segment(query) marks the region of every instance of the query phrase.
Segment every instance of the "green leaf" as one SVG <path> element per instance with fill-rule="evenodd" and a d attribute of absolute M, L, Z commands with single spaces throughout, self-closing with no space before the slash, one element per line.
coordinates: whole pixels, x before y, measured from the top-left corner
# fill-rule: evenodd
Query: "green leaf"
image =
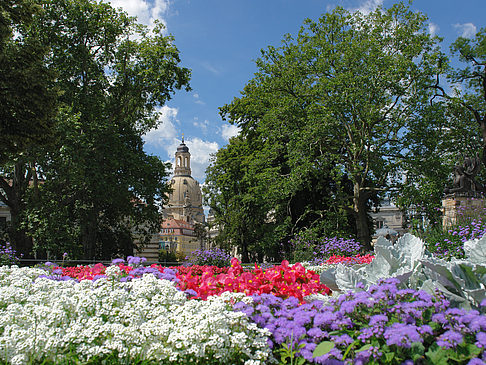
<path fill-rule="evenodd" d="M 412 359 L 414 362 L 423 357 L 425 349 L 425 348 L 422 343 L 418 342 L 415 342 L 411 344 Z"/>
<path fill-rule="evenodd" d="M 363 346 L 359 349 L 355 351 L 356 353 L 368 350 L 373 346 L 371 344 L 367 344 Z"/>
<path fill-rule="evenodd" d="M 449 361 L 448 362 L 449 359 L 448 352 L 435 344 L 425 353 L 427 359 L 428 359 L 435 365 L 448 365 Z"/>
<path fill-rule="evenodd" d="M 325 342 L 321 342 L 315 349 L 313 353 L 313 358 L 320 357 L 318 356 L 322 356 L 330 352 L 335 346 L 336 345 L 332 342 L 328 341 L 323 341 Z"/>
<path fill-rule="evenodd" d="M 300 357 L 296 359 L 296 365 L 303 365 L 305 362 L 306 360 L 304 359 L 306 358 Z"/>
<path fill-rule="evenodd" d="M 385 363 L 391 363 L 395 357 L 395 353 L 391 352 L 386 352 L 388 353 L 384 353 L 385 361 Z"/>

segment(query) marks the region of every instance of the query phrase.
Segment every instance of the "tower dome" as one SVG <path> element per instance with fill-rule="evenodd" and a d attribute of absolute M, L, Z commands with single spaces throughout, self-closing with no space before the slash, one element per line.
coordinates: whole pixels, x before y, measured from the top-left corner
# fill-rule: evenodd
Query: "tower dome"
<path fill-rule="evenodd" d="M 189 149 L 185 144 L 182 137 L 182 142 L 177 148 L 175 155 L 175 163 L 174 176 L 170 182 L 171 191 L 169 195 L 168 205 L 164 208 L 164 212 L 167 217 L 188 222 L 198 222 L 203 223 L 205 219 L 202 203 L 202 198 L 201 189 L 198 182 L 191 176 L 190 160 L 191 156 Z"/>

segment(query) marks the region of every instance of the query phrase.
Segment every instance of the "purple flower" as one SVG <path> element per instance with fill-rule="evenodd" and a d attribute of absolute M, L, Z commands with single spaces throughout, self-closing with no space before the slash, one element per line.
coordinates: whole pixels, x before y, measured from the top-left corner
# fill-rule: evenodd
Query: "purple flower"
<path fill-rule="evenodd" d="M 382 314 L 377 314 L 379 315 L 374 315 L 370 317 L 369 325 L 370 327 L 374 326 L 378 324 L 381 325 L 387 322 L 388 321 L 388 317 L 387 316 Z"/>
<path fill-rule="evenodd" d="M 477 342 L 475 344 L 480 348 L 486 348 L 486 332 L 479 332 L 476 334 L 476 338 Z"/>
<path fill-rule="evenodd" d="M 129 256 L 128 255 L 127 260 L 128 264 L 134 266 L 140 265 L 142 263 L 146 261 L 146 258 L 143 257 Z"/>
<path fill-rule="evenodd" d="M 325 311 L 325 312 L 317 314 L 314 318 L 314 326 L 329 325 L 330 325 L 337 320 L 337 314 L 333 312 L 327 311 Z"/>
<path fill-rule="evenodd" d="M 486 363 L 482 360 L 478 358 L 474 358 L 469 361 L 467 365 L 485 365 Z"/>
<path fill-rule="evenodd" d="M 455 347 L 463 342 L 463 335 L 460 333 L 452 330 L 448 330 L 437 339 L 437 345 L 443 347 L 447 349 Z"/>
<path fill-rule="evenodd" d="M 336 336 L 331 338 L 333 342 L 337 345 L 343 345 L 347 346 L 354 342 L 354 341 L 348 334 L 344 334 L 340 336 Z"/>
<path fill-rule="evenodd" d="M 188 289 L 183 292 L 187 295 L 187 297 L 191 298 L 189 297 L 195 297 L 197 296 L 197 292 L 192 289 Z"/>
<path fill-rule="evenodd" d="M 423 325 L 419 327 L 418 328 L 418 332 L 422 335 L 426 334 L 431 335 L 433 335 L 433 331 L 431 327 L 428 325 Z"/>
<path fill-rule="evenodd" d="M 117 265 L 126 263 L 125 262 L 125 260 L 121 258 L 115 258 L 117 259 L 113 259 L 111 263 L 113 265 Z"/>
<path fill-rule="evenodd" d="M 383 335 L 386 340 L 387 345 L 395 345 L 401 347 L 410 348 L 412 342 L 422 342 L 421 337 L 417 330 L 417 327 L 413 325 L 409 325 L 401 323 L 393 323 L 390 327 L 386 328 Z"/>

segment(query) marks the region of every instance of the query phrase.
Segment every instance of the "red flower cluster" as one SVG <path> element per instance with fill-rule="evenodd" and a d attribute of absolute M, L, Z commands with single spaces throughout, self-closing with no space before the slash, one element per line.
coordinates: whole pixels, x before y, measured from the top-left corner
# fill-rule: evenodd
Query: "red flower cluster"
<path fill-rule="evenodd" d="M 105 274 L 106 268 L 102 263 L 98 263 L 93 266 L 62 267 L 55 267 L 52 269 L 62 269 L 63 276 L 68 276 L 80 280 L 93 280 L 96 276 Z M 121 270 L 127 274 L 134 268 L 131 266 L 126 266 L 121 264 L 117 266 L 119 266 Z"/>
<path fill-rule="evenodd" d="M 352 257 L 340 256 L 334 255 L 328 258 L 324 263 L 325 264 L 336 264 L 340 263 L 349 264 L 368 264 L 372 262 L 374 258 L 374 256 L 369 254 L 362 256 L 358 254 L 358 255 Z"/>
<path fill-rule="evenodd" d="M 254 269 L 245 271 L 237 259 L 233 257 L 230 268 L 221 268 L 210 266 L 171 267 L 178 272 L 175 276 L 179 279 L 178 288 L 183 291 L 190 289 L 197 293 L 196 298 L 206 300 L 208 296 L 220 294 L 227 291 L 245 293 L 246 295 L 270 293 L 283 298 L 292 296 L 298 298 L 302 303 L 305 296 L 316 293 L 327 294 L 332 293 L 328 287 L 320 283 L 319 276 L 313 271 L 307 270 L 299 263 L 290 266 L 286 260 L 280 265 L 264 270 L 255 264 Z M 106 268 L 103 264 L 99 263 L 92 267 L 88 266 L 68 267 L 63 268 L 57 267 L 53 269 L 62 269 L 63 275 L 80 280 L 93 280 L 97 276 L 105 274 Z M 134 267 L 119 264 L 123 276 L 128 275 Z M 164 267 L 155 264 L 150 266 L 164 273 Z"/>
<path fill-rule="evenodd" d="M 170 268 L 175 270 L 180 274 L 186 274 L 190 273 L 193 275 L 201 275 L 205 272 L 209 270 L 211 270 L 212 271 L 214 275 L 221 274 L 221 273 L 226 274 L 228 273 L 229 267 L 206 266 L 195 265 L 191 266 L 185 267 L 187 266 L 182 266 L 172 267 Z M 159 265 L 151 265 L 152 267 L 156 267 L 160 270 L 158 271 L 163 271 Z"/>
<path fill-rule="evenodd" d="M 235 257 L 231 261 L 231 266 L 226 273 L 215 274 L 211 266 L 206 267 L 201 275 L 195 275 L 190 270 L 186 273 L 177 275 L 180 281 L 178 284 L 181 290 L 193 289 L 197 294 L 197 298 L 205 300 L 208 296 L 217 295 L 227 291 L 236 292 L 241 292 L 247 295 L 267 293 L 271 293 L 282 298 L 293 296 L 297 298 L 302 302 L 304 296 L 317 293 L 330 294 L 331 292 L 328 287 L 320 283 L 318 274 L 313 271 L 307 270 L 299 263 L 289 266 L 288 260 L 283 261 L 281 265 L 275 266 L 266 270 L 262 269 L 255 264 L 255 268 L 250 271 L 244 271 L 239 261 Z"/>

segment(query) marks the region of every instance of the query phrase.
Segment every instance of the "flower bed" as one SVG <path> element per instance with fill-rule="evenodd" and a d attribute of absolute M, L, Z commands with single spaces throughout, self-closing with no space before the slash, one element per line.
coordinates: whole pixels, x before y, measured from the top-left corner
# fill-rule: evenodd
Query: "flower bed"
<path fill-rule="evenodd" d="M 8 267 L 0 267 L 0 280 L 2 287 L 0 294 L 0 361 L 12 364 L 43 363 L 99 363 L 110 360 L 114 363 L 137 363 L 141 361 L 151 361 L 155 363 L 188 364 L 192 363 L 215 364 L 265 364 L 272 361 L 273 357 L 267 345 L 268 331 L 257 327 L 241 312 L 233 311 L 227 303 L 230 299 L 241 301 L 243 294 L 225 293 L 220 297 L 211 297 L 207 301 L 190 300 L 169 281 L 157 279 L 153 274 L 145 274 L 140 279 L 124 282 L 118 280 L 122 274 L 119 266 L 112 266 L 106 269 L 104 276 L 96 280 L 83 280 L 78 283 L 73 280 L 58 281 L 39 276 L 45 273 L 43 269 Z"/>
<path fill-rule="evenodd" d="M 233 257 L 230 268 L 220 268 L 213 266 L 198 266 L 165 268 L 158 265 L 152 265 L 148 267 L 134 267 L 117 260 L 113 262 L 120 268 L 120 280 L 129 281 L 145 274 L 150 273 L 161 279 L 167 279 L 177 283 L 177 288 L 190 294 L 196 298 L 206 300 L 209 296 L 218 295 L 225 292 L 243 293 L 247 295 L 269 293 L 284 298 L 291 296 L 296 297 L 302 302 L 305 296 L 315 294 L 330 294 L 329 288 L 319 282 L 319 275 L 310 270 L 306 270 L 300 263 L 291 266 L 286 260 L 280 265 L 264 270 L 255 264 L 254 269 L 250 271 L 245 271 L 237 259 Z M 50 275 L 44 276 L 56 280 L 96 280 L 105 277 L 106 266 L 98 263 L 92 267 L 88 266 L 72 267 L 63 268 L 50 265 L 46 265 L 50 269 Z"/>
<path fill-rule="evenodd" d="M 238 260 L 233 259 L 230 267 L 199 266 L 167 268 L 155 265 L 143 267 L 141 258 L 128 258 L 128 264 L 118 259 L 109 267 L 99 264 L 91 266 L 61 268 L 49 263 L 41 268 L 0 267 L 0 361 L 13 364 L 36 363 L 144 363 L 171 364 L 188 363 L 211 364 L 252 364 L 291 363 L 353 364 L 357 363 L 394 364 L 419 362 L 434 363 L 481 364 L 486 344 L 486 317 L 479 312 L 452 308 L 444 297 L 410 289 L 398 289 L 396 279 L 389 279 L 366 290 L 362 287 L 337 297 L 329 297 L 330 290 L 319 282 L 318 274 L 299 263 L 291 265 L 286 261 L 267 269 L 256 266 L 250 270 L 243 268 Z M 332 260 L 343 262 L 372 261 L 372 256 L 346 258 L 336 256 Z"/>
<path fill-rule="evenodd" d="M 325 306 L 320 300 L 302 305 L 293 297 L 284 300 L 271 295 L 254 295 L 252 304 L 242 302 L 235 304 L 234 309 L 241 310 L 262 328 L 268 328 L 272 334 L 268 345 L 281 355 L 283 361 L 294 355 L 312 363 L 348 364 L 401 364 L 408 360 L 412 364 L 421 359 L 433 364 L 465 363 L 482 355 L 486 344 L 486 317 L 477 311 L 466 311 L 448 307 L 450 302 L 439 296 L 432 296 L 424 292 L 408 289 L 398 290 L 398 279 L 387 279 L 380 285 L 373 286 L 370 290 L 356 293 L 351 292 L 331 300 Z"/>

